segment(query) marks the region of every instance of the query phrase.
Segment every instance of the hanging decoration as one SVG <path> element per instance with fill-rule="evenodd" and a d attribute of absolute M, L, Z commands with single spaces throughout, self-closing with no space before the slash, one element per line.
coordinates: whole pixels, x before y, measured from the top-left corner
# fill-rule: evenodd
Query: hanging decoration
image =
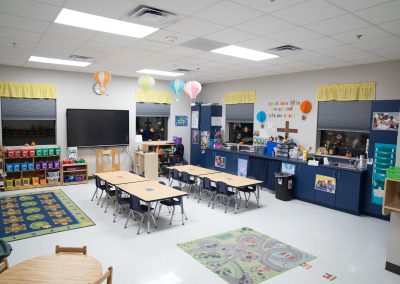
<path fill-rule="evenodd" d="M 184 87 L 184 92 L 193 100 L 195 100 L 198 94 L 201 92 L 202 88 L 201 84 L 199 82 L 195 81 L 190 81 L 186 83 Z"/>
<path fill-rule="evenodd" d="M 262 130 L 264 127 L 264 123 L 266 119 L 266 113 L 263 111 L 259 111 L 256 116 L 256 117 L 258 121 L 261 125 Z"/>
<path fill-rule="evenodd" d="M 154 87 L 156 82 L 155 83 L 155 79 L 151 76 L 147 75 L 143 75 L 138 78 L 138 84 L 141 89 L 146 93 L 144 94 L 148 94 L 150 89 Z"/>
<path fill-rule="evenodd" d="M 111 75 L 109 72 L 105 71 L 99 71 L 94 74 L 94 80 L 98 83 L 93 86 L 93 88 L 94 92 L 99 95 L 104 95 L 106 92 L 106 86 L 111 80 Z"/>
<path fill-rule="evenodd" d="M 312 109 L 312 105 L 310 101 L 306 100 L 302 102 L 301 101 L 300 108 L 300 109 L 303 114 L 302 116 L 302 120 L 304 120 L 304 122 L 307 118 L 308 112 L 309 114 Z"/>
<path fill-rule="evenodd" d="M 175 99 L 177 103 L 179 101 L 179 97 L 183 90 L 185 85 L 185 82 L 183 80 L 177 79 L 175 80 L 171 80 L 170 85 L 170 87 L 174 93 L 176 97 Z"/>

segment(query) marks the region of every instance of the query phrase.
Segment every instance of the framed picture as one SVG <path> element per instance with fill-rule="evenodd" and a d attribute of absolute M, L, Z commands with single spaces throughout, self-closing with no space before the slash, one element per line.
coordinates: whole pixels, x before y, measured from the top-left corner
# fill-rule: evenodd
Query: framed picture
<path fill-rule="evenodd" d="M 188 116 L 177 116 L 179 115 L 175 116 L 175 126 L 188 126 Z"/>
<path fill-rule="evenodd" d="M 199 131 L 197 130 L 192 130 L 192 144 L 199 144 Z"/>
<path fill-rule="evenodd" d="M 225 169 L 226 167 L 226 157 L 219 156 L 215 156 L 215 167 L 220 168 L 221 168 Z"/>
<path fill-rule="evenodd" d="M 372 130 L 381 130 L 398 131 L 399 127 L 400 113 L 398 112 L 374 112 L 373 115 L 372 126 Z"/>
<path fill-rule="evenodd" d="M 315 189 L 317 190 L 324 191 L 330 193 L 335 194 L 336 188 L 336 178 L 330 177 L 331 176 L 318 175 L 317 173 L 315 181 Z"/>

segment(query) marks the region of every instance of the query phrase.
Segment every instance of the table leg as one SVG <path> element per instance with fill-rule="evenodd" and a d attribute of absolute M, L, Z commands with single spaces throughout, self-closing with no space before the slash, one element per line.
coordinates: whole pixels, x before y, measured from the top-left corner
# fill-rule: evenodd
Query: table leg
<path fill-rule="evenodd" d="M 150 221 L 151 215 L 150 217 L 151 211 L 151 203 L 149 202 L 147 202 L 148 210 L 147 225 L 147 233 L 150 234 Z"/>
<path fill-rule="evenodd" d="M 260 185 L 258 184 L 256 185 L 257 191 L 257 207 L 259 208 L 260 207 L 259 203 L 260 195 Z"/>
<path fill-rule="evenodd" d="M 183 203 L 183 199 L 184 198 L 180 197 L 181 207 L 181 211 L 182 225 L 184 225 L 184 210 Z"/>
<path fill-rule="evenodd" d="M 237 210 L 238 196 L 239 191 L 238 188 L 235 188 L 235 203 L 234 207 L 235 207 L 234 213 L 237 214 Z"/>

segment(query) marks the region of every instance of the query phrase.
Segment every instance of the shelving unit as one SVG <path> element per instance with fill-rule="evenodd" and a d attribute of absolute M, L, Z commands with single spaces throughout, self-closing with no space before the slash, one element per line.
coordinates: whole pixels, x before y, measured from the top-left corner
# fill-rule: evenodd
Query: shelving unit
<path fill-rule="evenodd" d="M 385 182 L 385 186 L 383 200 L 382 214 L 386 215 L 392 212 L 395 212 L 400 213 L 400 180 L 392 179 L 386 179 Z"/>
<path fill-rule="evenodd" d="M 134 170 L 136 174 L 140 175 L 144 175 L 145 178 L 147 178 L 151 180 L 158 180 L 158 157 L 157 153 L 145 153 L 141 151 L 135 151 L 134 154 Z"/>
<path fill-rule="evenodd" d="M 4 191 L 4 180 L 5 174 L 3 168 L 4 170 L 4 165 L 3 160 L 4 162 L 3 155 L 3 149 L 1 145 L 0 146 L 0 191 Z"/>
<path fill-rule="evenodd" d="M 69 185 L 86 184 L 88 181 L 88 164 L 86 163 L 76 163 L 72 164 L 62 164 L 61 167 L 61 181 L 62 185 Z M 71 181 L 66 181 L 68 179 Z M 76 180 L 79 179 L 78 181 Z"/>

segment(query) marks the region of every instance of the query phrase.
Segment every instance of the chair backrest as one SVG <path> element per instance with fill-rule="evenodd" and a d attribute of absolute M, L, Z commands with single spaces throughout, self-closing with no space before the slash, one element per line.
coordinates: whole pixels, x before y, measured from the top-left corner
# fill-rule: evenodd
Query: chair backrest
<path fill-rule="evenodd" d="M 93 283 L 94 284 L 100 284 L 104 282 L 106 280 L 107 280 L 106 284 L 112 284 L 112 280 L 113 268 L 110 266 L 107 271 L 107 272 L 103 274 L 100 278 Z"/>
<path fill-rule="evenodd" d="M 0 239 L 0 260 L 7 257 L 11 254 L 12 250 L 12 248 L 10 244 L 6 241 L 2 239 Z"/>
<path fill-rule="evenodd" d="M 8 269 L 9 267 L 7 258 L 4 258 L 4 259 L 0 261 L 0 273 L 1 273 Z"/>
<path fill-rule="evenodd" d="M 217 193 L 220 194 L 227 195 L 228 191 L 228 187 L 226 183 L 220 181 L 216 183 L 217 189 Z"/>
<path fill-rule="evenodd" d="M 122 204 L 123 196 L 123 191 L 119 188 L 116 185 L 115 190 L 116 190 L 115 195 L 116 199 L 118 203 L 118 204 Z"/>
<path fill-rule="evenodd" d="M 56 253 L 83 253 L 81 254 L 87 255 L 87 247 L 85 246 L 81 247 L 83 248 L 77 247 L 61 247 L 58 245 L 56 245 L 55 252 Z"/>
<path fill-rule="evenodd" d="M 97 176 L 95 176 L 95 179 L 96 187 L 101 189 L 104 190 L 106 186 L 105 182 Z"/>
<path fill-rule="evenodd" d="M 176 179 L 175 180 L 179 179 L 180 174 L 178 170 L 177 169 L 173 169 L 171 175 L 172 179 Z"/>
<path fill-rule="evenodd" d="M 182 188 L 181 188 L 177 186 L 172 186 L 172 188 L 182 191 Z"/>
<path fill-rule="evenodd" d="M 186 172 L 183 171 L 181 174 L 181 179 L 183 183 L 188 183 L 190 180 L 190 174 Z"/>
<path fill-rule="evenodd" d="M 160 184 L 165 185 L 167 184 L 163 181 L 159 181 Z"/>
<path fill-rule="evenodd" d="M 210 190 L 211 188 L 211 180 L 209 178 L 205 177 L 202 180 L 202 187 L 205 189 Z"/>
<path fill-rule="evenodd" d="M 105 189 L 108 194 L 111 190 L 111 186 L 107 181 L 105 184 Z"/>
<path fill-rule="evenodd" d="M 142 212 L 142 209 L 140 205 L 140 199 L 135 196 L 131 195 L 130 198 L 130 209 L 135 211 L 138 212 Z"/>

